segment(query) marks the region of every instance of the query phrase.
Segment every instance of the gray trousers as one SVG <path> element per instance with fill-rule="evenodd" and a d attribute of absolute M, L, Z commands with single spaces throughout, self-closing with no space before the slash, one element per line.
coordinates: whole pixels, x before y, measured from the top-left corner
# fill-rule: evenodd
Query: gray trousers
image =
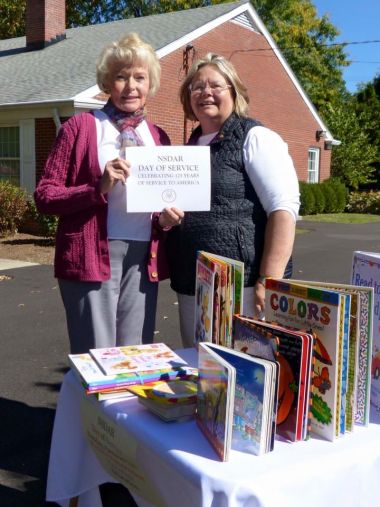
<path fill-rule="evenodd" d="M 146 263 L 149 247 L 149 242 L 139 241 L 109 240 L 109 245 L 111 268 L 111 278 L 104 282 L 92 282 L 72 281 L 59 279 L 59 286 L 66 314 L 71 353 L 80 353 L 87 352 L 91 348 L 118 346 L 153 342 L 158 289 L 158 283 L 150 282 L 147 271 Z"/>

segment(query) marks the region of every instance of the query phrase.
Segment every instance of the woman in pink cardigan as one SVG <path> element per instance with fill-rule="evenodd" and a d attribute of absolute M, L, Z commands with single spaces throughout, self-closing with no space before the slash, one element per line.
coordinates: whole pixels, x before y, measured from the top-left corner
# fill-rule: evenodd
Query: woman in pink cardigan
<path fill-rule="evenodd" d="M 71 353 L 87 352 L 91 348 L 152 342 L 155 322 L 158 281 L 166 276 L 163 254 L 159 246 L 165 230 L 178 223 L 180 217 L 174 210 L 166 209 L 160 214 L 140 213 L 126 213 L 126 187 L 129 174 L 128 146 L 142 145 L 147 146 L 171 144 L 164 130 L 146 120 L 145 105 L 147 98 L 158 90 L 160 78 L 160 65 L 152 47 L 144 42 L 134 33 L 104 48 L 97 63 L 97 81 L 99 88 L 111 97 L 102 109 L 76 115 L 64 123 L 49 156 L 34 195 L 39 212 L 60 216 L 56 238 L 55 271 L 66 313 Z"/>

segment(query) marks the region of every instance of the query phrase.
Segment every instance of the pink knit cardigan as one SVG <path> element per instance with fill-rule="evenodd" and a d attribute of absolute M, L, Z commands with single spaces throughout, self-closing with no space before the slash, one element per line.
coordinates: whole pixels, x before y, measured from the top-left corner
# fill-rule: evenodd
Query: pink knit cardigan
<path fill-rule="evenodd" d="M 107 233 L 107 196 L 100 193 L 99 186 L 102 175 L 97 154 L 97 137 L 95 119 L 91 112 L 74 115 L 62 125 L 55 143 L 46 163 L 43 174 L 34 193 L 37 208 L 41 213 L 59 215 L 59 221 L 57 230 L 54 269 L 55 276 L 62 279 L 88 281 L 104 281 L 110 278 L 110 266 Z M 158 281 L 167 277 L 167 268 L 162 241 L 164 234 L 158 225 L 157 214 L 152 223 L 151 251 L 146 263 L 151 281 Z M 169 138 L 163 130 L 148 122 L 148 126 L 157 145 L 170 145 Z"/>

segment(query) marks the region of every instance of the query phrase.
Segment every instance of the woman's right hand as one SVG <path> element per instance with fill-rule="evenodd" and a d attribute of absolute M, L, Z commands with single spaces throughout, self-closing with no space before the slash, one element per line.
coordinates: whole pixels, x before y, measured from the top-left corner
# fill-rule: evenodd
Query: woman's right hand
<path fill-rule="evenodd" d="M 180 225 L 182 220 L 184 217 L 184 212 L 177 208 L 173 207 L 171 208 L 164 208 L 160 214 L 159 218 L 159 222 L 160 226 L 164 228 L 167 227 L 171 227 L 175 226 Z"/>
<path fill-rule="evenodd" d="M 100 191 L 102 194 L 110 192 L 116 184 L 120 181 L 125 185 L 126 181 L 130 174 L 130 168 L 131 164 L 127 161 L 120 158 L 115 159 L 107 162 L 105 166 L 104 172 L 100 182 Z"/>

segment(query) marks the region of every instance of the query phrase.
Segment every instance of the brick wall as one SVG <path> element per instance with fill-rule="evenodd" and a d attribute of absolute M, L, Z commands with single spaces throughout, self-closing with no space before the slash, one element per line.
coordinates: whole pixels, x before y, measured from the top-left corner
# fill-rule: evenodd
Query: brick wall
<path fill-rule="evenodd" d="M 249 91 L 250 99 L 250 115 L 259 120 L 266 126 L 278 132 L 288 144 L 290 153 L 293 159 L 299 179 L 305 181 L 307 177 L 308 148 L 320 148 L 320 182 L 329 177 L 331 151 L 324 150 L 323 140 L 316 142 L 316 132 L 320 128 L 289 77 L 263 37 L 232 22 L 228 22 L 192 42 L 196 52 L 196 58 L 210 51 L 222 54 L 231 60 Z M 184 117 L 178 94 L 179 86 L 184 76 L 183 63 L 183 48 L 182 48 L 161 59 L 162 75 L 160 89 L 155 97 L 148 99 L 148 118 L 164 128 L 169 135 L 173 144 L 182 144 L 184 136 Z M 51 119 L 36 120 L 37 180 L 40 174 L 55 136 L 55 126 Z M 187 138 L 195 124 L 186 121 Z M 265 49 L 265 51 L 248 51 L 252 49 Z"/>
<path fill-rule="evenodd" d="M 196 51 L 196 57 L 200 57 L 210 51 L 224 55 L 233 63 L 249 92 L 250 98 L 250 115 L 259 120 L 266 126 L 278 132 L 288 144 L 290 153 L 292 157 L 300 180 L 307 180 L 308 149 L 312 147 L 320 148 L 320 181 L 329 177 L 331 151 L 324 150 L 324 141 L 316 142 L 316 132 L 320 128 L 292 82 L 263 36 L 231 22 L 228 22 L 192 42 Z M 150 117 L 166 130 L 170 136 L 173 144 L 177 144 L 183 141 L 184 119 L 178 95 L 178 87 L 184 75 L 183 64 L 183 48 L 163 58 L 161 64 L 163 69 L 160 89 L 155 98 L 149 100 L 149 109 Z M 188 122 L 188 134 L 191 130 L 192 124 Z M 266 51 L 248 51 L 252 49 Z"/>

